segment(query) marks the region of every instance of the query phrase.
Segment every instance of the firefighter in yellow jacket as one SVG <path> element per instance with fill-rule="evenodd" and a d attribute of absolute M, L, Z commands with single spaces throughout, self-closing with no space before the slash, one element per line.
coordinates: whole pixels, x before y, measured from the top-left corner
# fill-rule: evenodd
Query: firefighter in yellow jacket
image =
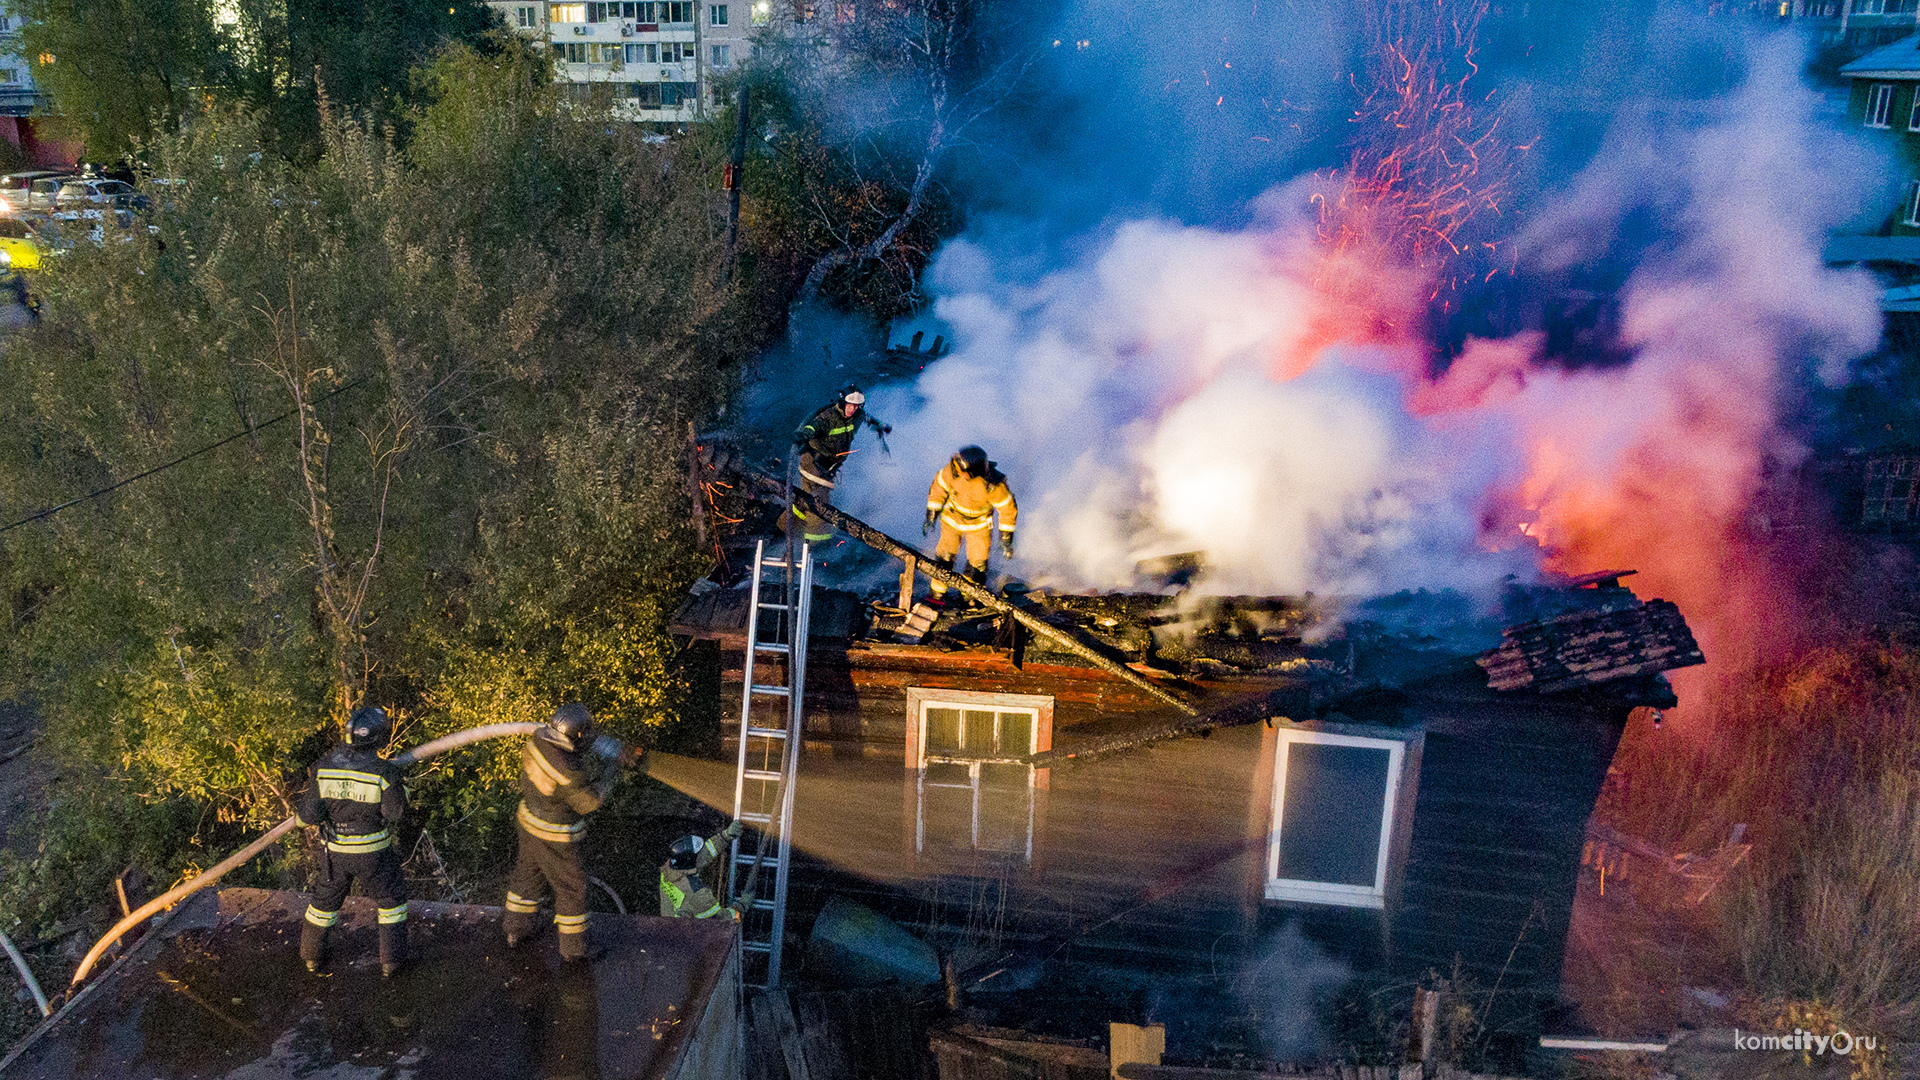
<path fill-rule="evenodd" d="M 976 582 L 985 582 L 993 517 L 997 513 L 1003 557 L 1012 558 L 1018 505 L 1003 476 L 978 445 L 961 448 L 934 479 L 929 490 L 923 536 L 928 534 L 938 520 L 940 531 L 934 554 L 936 563 L 945 567 L 965 546 L 966 576 Z M 935 580 L 931 589 L 936 603 L 943 599 L 948 587 Z"/>

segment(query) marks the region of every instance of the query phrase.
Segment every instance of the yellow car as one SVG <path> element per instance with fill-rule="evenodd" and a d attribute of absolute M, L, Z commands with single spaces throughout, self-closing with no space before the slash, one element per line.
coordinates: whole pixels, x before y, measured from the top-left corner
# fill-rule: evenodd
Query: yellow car
<path fill-rule="evenodd" d="M 33 226 L 18 217 L 0 215 L 0 270 L 34 270 L 39 268 L 46 250 L 38 233 Z"/>

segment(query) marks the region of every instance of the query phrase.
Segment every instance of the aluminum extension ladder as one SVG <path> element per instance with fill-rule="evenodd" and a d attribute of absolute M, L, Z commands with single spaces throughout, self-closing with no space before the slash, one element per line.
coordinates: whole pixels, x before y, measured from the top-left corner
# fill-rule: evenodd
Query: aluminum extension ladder
<path fill-rule="evenodd" d="M 779 983 L 791 854 L 794 789 L 804 729 L 805 664 L 813 570 L 810 545 L 789 543 L 784 559 L 768 559 L 764 539 L 756 544 L 745 648 L 739 748 L 733 818 L 760 831 L 763 839 L 736 838 L 730 847 L 729 901 L 738 898 L 750 877 L 757 877 L 755 902 L 742 918 L 742 977 L 750 986 L 771 987 Z M 759 683 L 763 656 L 776 659 L 786 675 L 783 683 Z M 767 894 L 765 871 L 772 870 L 771 896 Z M 752 873 L 757 859 L 762 862 L 760 876 Z M 799 551 L 797 566 L 791 553 Z"/>

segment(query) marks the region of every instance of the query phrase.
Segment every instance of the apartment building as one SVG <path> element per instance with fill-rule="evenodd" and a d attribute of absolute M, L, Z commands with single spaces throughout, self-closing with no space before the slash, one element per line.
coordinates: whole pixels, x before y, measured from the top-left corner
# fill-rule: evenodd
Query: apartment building
<path fill-rule="evenodd" d="M 31 75 L 31 66 L 20 51 L 20 25 L 24 20 L 18 15 L 0 14 L 0 117 L 24 117 L 30 115 L 39 103 L 39 93 Z"/>
<path fill-rule="evenodd" d="M 768 0 L 575 0 L 563 1 L 489 0 L 509 28 L 546 43 L 552 50 L 558 79 L 583 96 L 605 93 L 620 114 L 637 121 L 687 122 L 705 119 L 714 112 L 714 83 L 746 58 L 752 27 L 764 24 L 772 9 Z"/>

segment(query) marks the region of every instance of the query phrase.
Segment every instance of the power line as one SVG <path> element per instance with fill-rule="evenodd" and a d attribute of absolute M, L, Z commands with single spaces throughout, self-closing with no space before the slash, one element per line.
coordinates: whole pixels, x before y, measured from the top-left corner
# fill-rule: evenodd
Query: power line
<path fill-rule="evenodd" d="M 296 415 L 301 410 L 297 407 L 273 418 L 255 425 L 161 465 L 64 503 L 1 527 L 0 534 L 30 523 L 48 518 L 63 510 L 104 495 L 137 481 L 164 471 Z M 363 378 L 354 380 L 314 400 L 311 404 L 316 405 L 365 382 Z"/>

